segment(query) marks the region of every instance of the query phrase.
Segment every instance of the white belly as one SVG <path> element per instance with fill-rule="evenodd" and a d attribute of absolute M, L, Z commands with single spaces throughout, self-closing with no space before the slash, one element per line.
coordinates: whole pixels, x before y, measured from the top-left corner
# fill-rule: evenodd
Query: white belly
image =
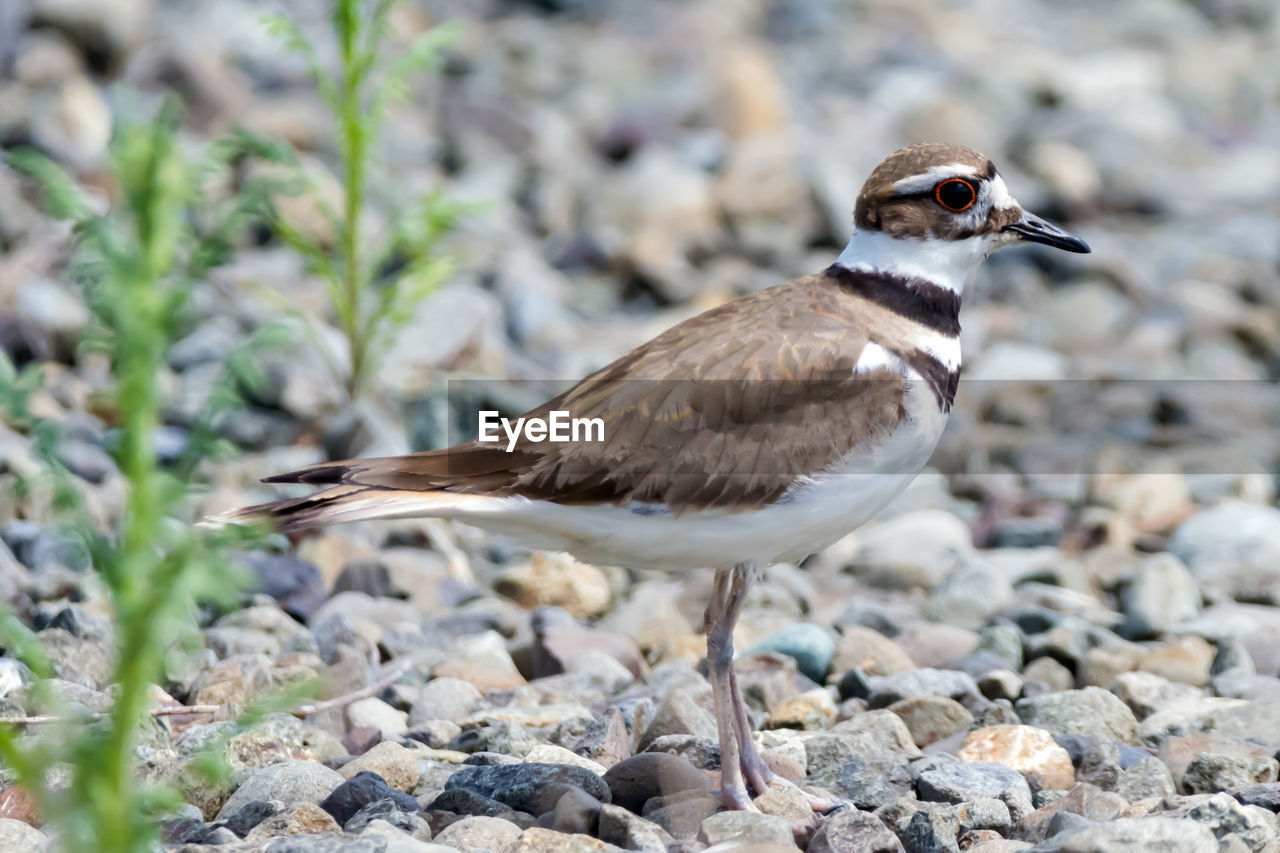
<path fill-rule="evenodd" d="M 759 510 L 736 512 L 717 510 L 691 512 L 678 516 L 644 507 L 574 506 L 515 498 L 492 499 L 451 515 L 463 522 L 518 539 L 535 548 L 568 552 L 587 562 L 640 569 L 672 571 L 727 567 L 741 563 L 795 562 L 830 545 L 870 519 L 904 490 L 930 459 L 947 420 L 924 381 L 913 381 L 907 396 L 908 420 L 878 446 L 852 453 L 826 471 L 797 483 L 780 501 Z"/>

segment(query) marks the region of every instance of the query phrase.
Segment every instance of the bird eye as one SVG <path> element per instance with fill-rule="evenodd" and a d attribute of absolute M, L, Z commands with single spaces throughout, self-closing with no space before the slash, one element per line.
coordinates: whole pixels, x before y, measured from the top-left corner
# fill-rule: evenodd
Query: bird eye
<path fill-rule="evenodd" d="M 970 208 L 976 202 L 976 191 L 972 184 L 962 179 L 954 178 L 940 182 L 935 189 L 935 200 L 946 209 L 953 212 L 961 212 Z"/>

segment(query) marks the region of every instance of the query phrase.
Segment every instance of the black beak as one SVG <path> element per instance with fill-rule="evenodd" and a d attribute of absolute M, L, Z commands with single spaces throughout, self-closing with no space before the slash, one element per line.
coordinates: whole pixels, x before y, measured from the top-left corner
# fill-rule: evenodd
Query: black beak
<path fill-rule="evenodd" d="M 1022 240 L 1042 244 L 1074 253 L 1090 253 L 1090 248 L 1084 241 L 1041 218 L 1028 212 L 1024 212 L 1020 220 L 1005 226 L 1002 231 L 1015 233 Z"/>

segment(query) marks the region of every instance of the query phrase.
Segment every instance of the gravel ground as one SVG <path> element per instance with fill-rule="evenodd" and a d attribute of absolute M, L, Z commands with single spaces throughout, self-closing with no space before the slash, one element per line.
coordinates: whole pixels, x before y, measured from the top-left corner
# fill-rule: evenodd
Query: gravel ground
<path fill-rule="evenodd" d="M 159 686 L 180 703 L 236 705 L 302 676 L 322 678 L 325 698 L 364 694 L 299 719 L 282 714 L 225 742 L 233 777 L 222 787 L 196 782 L 187 762 L 233 724 L 197 715 L 157 718 L 139 749 L 145 777 L 179 784 L 189 804 L 165 826 L 168 849 L 190 851 L 701 851 L 1064 851 L 1259 851 L 1280 849 L 1280 509 L 1276 508 L 1280 271 L 1280 16 L 1271 0 L 948 3 L 820 0 L 422 0 L 395 19 L 398 35 L 450 18 L 464 23 L 455 57 L 392 115 L 376 201 L 434 190 L 481 203 L 452 243 L 459 270 L 395 343 L 372 399 L 347 408 L 314 349 L 269 356 L 270 389 L 226 429 L 243 456 L 207 467 L 210 512 L 273 496 L 256 477 L 331 457 L 402 452 L 446 442 L 448 378 L 574 379 L 696 310 L 827 264 L 845 241 L 860 180 L 888 151 L 914 140 L 954 140 L 991 154 L 1022 203 L 1083 235 L 1095 253 L 1068 261 L 1032 250 L 993 258 L 965 296 L 966 376 L 936 463 L 876 522 L 799 566 L 772 566 L 752 594 L 737 630 L 738 672 L 774 771 L 852 803 L 797 842 L 788 827 L 805 805 L 781 790 L 760 798 L 760 814 L 717 812 L 718 755 L 699 626 L 712 575 L 649 576 L 534 553 L 474 531 L 414 521 L 348 526 L 242 559 L 261 583 L 241 609 L 206 620 L 204 655 Z M 259 3 L 132 0 L 21 0 L 0 4 L 0 145 L 36 144 L 98 187 L 121 86 L 149 99 L 170 85 L 183 95 L 189 141 L 209 140 L 238 122 L 294 143 L 320 180 L 333 182 L 333 138 L 303 69 L 258 28 Z M 41 217 L 13 174 L 0 169 L 0 343 L 16 361 L 47 363 L 38 411 L 65 424 L 64 461 L 101 517 L 119 506 L 122 484 L 91 402 L 103 366 L 74 349 L 89 312 L 63 275 L 67 234 Z M 100 588 L 39 506 L 0 487 L 0 592 L 38 630 L 56 665 L 59 694 L 90 711 L 106 707 L 112 634 Z M 264 282 L 325 324 L 323 289 L 287 248 L 248 245 L 196 293 L 202 324 L 170 353 L 165 441 L 180 447 L 228 349 L 274 315 L 253 292 Z M 37 850 L 47 841 L 20 790 L 0 790 L 0 850 Z M 0 425 L 0 482 L 32 464 L 34 438 Z M 6 715 L 29 713 L 22 665 L 0 658 L 0 705 Z M 323 34 L 323 3 L 295 0 L 281 4 Z M 300 227 L 321 227 L 306 207 L 291 212 Z"/>

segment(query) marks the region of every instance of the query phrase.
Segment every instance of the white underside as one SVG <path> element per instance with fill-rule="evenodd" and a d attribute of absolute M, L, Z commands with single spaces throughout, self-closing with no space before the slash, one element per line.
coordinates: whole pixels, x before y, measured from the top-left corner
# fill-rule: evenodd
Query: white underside
<path fill-rule="evenodd" d="M 464 497 L 454 504 L 435 508 L 428 514 L 448 517 L 519 540 L 533 548 L 568 552 L 587 562 L 640 569 L 673 571 L 727 567 L 741 563 L 793 562 L 830 545 L 870 519 L 904 490 L 930 459 L 947 421 L 928 385 L 899 363 L 911 381 L 908 396 L 909 419 L 877 447 L 857 451 L 826 471 L 799 481 L 781 501 L 759 510 L 736 512 L 718 510 L 691 512 L 676 516 L 651 506 L 574 506 L 517 498 Z M 424 515 L 406 507 L 406 515 Z"/>

